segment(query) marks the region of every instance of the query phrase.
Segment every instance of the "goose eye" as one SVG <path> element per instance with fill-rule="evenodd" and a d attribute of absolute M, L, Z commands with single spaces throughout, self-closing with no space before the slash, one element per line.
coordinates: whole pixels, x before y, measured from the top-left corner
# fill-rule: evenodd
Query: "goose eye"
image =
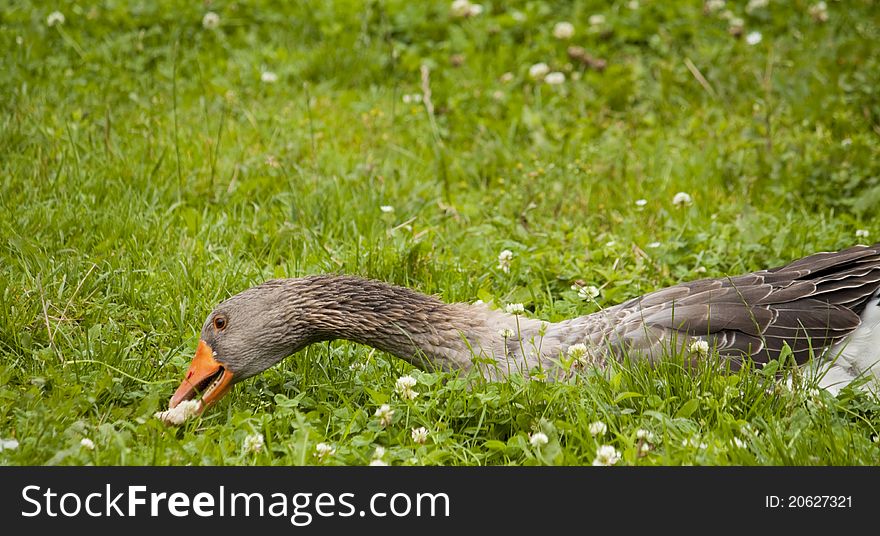
<path fill-rule="evenodd" d="M 227 324 L 227 320 L 224 318 L 226 317 L 218 316 L 213 321 L 214 327 L 218 330 L 224 330 Z"/>

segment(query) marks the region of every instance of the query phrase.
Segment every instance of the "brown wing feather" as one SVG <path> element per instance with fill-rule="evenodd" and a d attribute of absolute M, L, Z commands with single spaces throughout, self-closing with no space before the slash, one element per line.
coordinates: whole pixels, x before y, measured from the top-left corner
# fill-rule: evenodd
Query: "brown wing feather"
<path fill-rule="evenodd" d="M 728 278 L 698 280 L 659 290 L 617 306 L 626 313 L 621 321 L 628 326 L 616 328 L 617 334 L 625 333 L 647 345 L 645 331 L 683 335 L 706 340 L 722 355 L 730 358 L 736 363 L 747 357 L 762 363 L 777 358 L 787 343 L 798 363 L 806 361 L 812 352 L 818 355 L 824 349 L 842 340 L 860 325 L 860 316 L 869 298 L 880 290 L 880 243 L 873 246 L 857 246 L 837 252 L 817 253 L 784 266 Z"/>

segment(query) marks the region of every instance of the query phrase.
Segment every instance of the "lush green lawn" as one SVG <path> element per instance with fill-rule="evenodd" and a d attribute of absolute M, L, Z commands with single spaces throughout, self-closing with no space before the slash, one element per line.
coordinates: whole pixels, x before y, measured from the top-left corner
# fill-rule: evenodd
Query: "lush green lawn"
<path fill-rule="evenodd" d="M 708 13 L 700 2 L 486 2 L 480 15 L 455 19 L 448 2 L 378 1 L 307 3 L 179 2 L 6 3 L 0 14 L 0 108 L 0 441 L 0 464 L 366 464 L 381 446 L 388 464 L 591 464 L 603 444 L 618 449 L 623 464 L 876 464 L 880 458 L 880 401 L 856 390 L 837 396 L 778 385 L 763 371 L 724 375 L 709 368 L 688 374 L 672 359 L 655 369 L 632 363 L 563 383 L 486 383 L 415 371 L 396 358 L 347 342 L 316 345 L 242 385 L 205 416 L 173 429 L 151 417 L 166 404 L 192 357 L 204 317 L 219 300 L 267 278 L 331 272 L 358 274 L 409 286 L 454 301 L 523 302 L 528 314 L 551 320 L 583 314 L 677 281 L 764 268 L 813 252 L 877 240 L 880 197 L 880 11 L 875 1 L 829 2 L 825 14 L 808 1 L 780 2 L 746 11 L 744 1 Z M 540 61 L 566 76 L 559 85 L 533 80 L 529 68 Z M 396 378 L 409 373 L 418 379 L 416 400 L 402 400 L 394 392 Z M 576 280 L 601 288 L 598 304 L 583 300 L 570 288 Z M 573 44 L 607 63 L 603 70 L 567 56 Z M 554 23 L 570 20 L 576 32 L 569 40 L 553 37 Z M 385 402 L 395 411 L 387 428 L 374 413 Z M 246 436 L 263 434 L 263 449 L 243 449 Z M 508 274 L 497 265 L 501 250 L 513 252 Z M 414 443 L 411 431 L 420 426 L 429 431 L 425 444 Z M 202 23 L 209 9 L 220 16 L 216 29 Z M 319 458 L 315 446 L 323 441 L 336 451 Z M 689 193 L 692 204 L 674 205 L 677 192 Z M 654 434 L 650 446 L 636 436 L 640 428 Z M 530 444 L 537 431 L 547 434 L 547 445 Z M 606 423 L 605 434 L 590 433 L 595 421 Z"/>

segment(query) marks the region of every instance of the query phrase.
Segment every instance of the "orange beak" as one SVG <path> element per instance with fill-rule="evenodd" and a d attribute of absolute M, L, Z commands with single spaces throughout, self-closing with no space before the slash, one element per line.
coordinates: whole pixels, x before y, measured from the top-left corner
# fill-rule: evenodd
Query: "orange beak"
<path fill-rule="evenodd" d="M 183 401 L 192 399 L 202 394 L 200 410 L 204 410 L 208 406 L 214 403 L 224 396 L 231 389 L 233 373 L 215 360 L 213 350 L 204 340 L 200 340 L 195 356 L 184 379 L 172 397 L 169 404 L 170 408 L 174 408 Z"/>

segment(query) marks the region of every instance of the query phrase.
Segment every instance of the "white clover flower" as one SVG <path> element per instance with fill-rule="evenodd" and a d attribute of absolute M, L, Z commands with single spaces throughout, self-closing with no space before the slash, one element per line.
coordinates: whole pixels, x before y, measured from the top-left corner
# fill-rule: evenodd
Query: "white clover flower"
<path fill-rule="evenodd" d="M 725 0 L 708 0 L 705 4 L 705 8 L 707 12 L 713 13 L 724 9 L 726 4 Z"/>
<path fill-rule="evenodd" d="M 180 425 L 191 417 L 198 414 L 201 408 L 201 402 L 197 400 L 187 400 L 180 403 L 175 407 L 168 410 L 154 413 L 154 417 L 168 424 Z"/>
<path fill-rule="evenodd" d="M 261 74 L 261 81 L 265 83 L 273 83 L 277 82 L 278 78 L 277 74 L 273 72 L 269 71 L 263 71 Z"/>
<path fill-rule="evenodd" d="M 607 425 L 601 421 L 597 421 L 590 424 L 588 429 L 590 434 L 593 436 L 604 436 L 607 431 Z"/>
<path fill-rule="evenodd" d="M 220 18 L 218 14 L 209 10 L 204 16 L 202 20 L 202 24 L 205 29 L 214 29 L 218 27 L 220 23 Z"/>
<path fill-rule="evenodd" d="M 755 45 L 761 42 L 762 38 L 762 34 L 758 31 L 754 31 L 747 34 L 746 38 L 746 42 L 750 45 Z"/>
<path fill-rule="evenodd" d="M 428 435 L 428 430 L 424 427 L 420 427 L 418 428 L 413 428 L 411 431 L 411 436 L 413 441 L 418 444 L 423 444 L 427 441 Z"/>
<path fill-rule="evenodd" d="M 510 269 L 511 261 L 513 257 L 513 252 L 509 250 L 505 249 L 500 252 L 498 256 L 498 268 L 504 272 L 509 273 Z"/>
<path fill-rule="evenodd" d="M 551 72 L 547 74 L 544 78 L 544 82 L 549 85 L 562 85 L 565 81 L 565 74 L 557 71 L 558 72 Z"/>
<path fill-rule="evenodd" d="M 399 391 L 399 395 L 406 400 L 412 400 L 419 396 L 419 392 L 415 391 L 410 388 L 406 388 Z"/>
<path fill-rule="evenodd" d="M 391 422 L 394 414 L 394 410 L 387 404 L 383 404 L 375 411 L 375 416 L 379 417 L 380 426 L 384 427 L 388 426 Z"/>
<path fill-rule="evenodd" d="M 509 314 L 519 315 L 520 314 L 524 314 L 524 307 L 522 303 L 510 303 L 505 306 L 505 311 Z"/>
<path fill-rule="evenodd" d="M 553 30 L 553 35 L 556 39 L 565 40 L 571 39 L 575 33 L 575 29 L 573 25 L 569 22 L 563 21 L 555 24 Z"/>
<path fill-rule="evenodd" d="M 509 339 L 514 337 L 516 332 L 512 329 L 508 328 L 501 328 L 503 329 L 499 330 L 499 334 L 502 338 Z"/>
<path fill-rule="evenodd" d="M 409 375 L 404 375 L 397 379 L 396 384 L 396 389 L 399 390 L 416 387 L 417 383 L 417 379 Z"/>
<path fill-rule="evenodd" d="M 866 238 L 870 236 L 870 234 L 868 230 L 863 229 L 859 229 L 855 231 L 855 236 L 858 238 Z"/>
<path fill-rule="evenodd" d="M 80 442 L 80 445 L 85 448 L 89 450 L 94 450 L 95 446 L 94 442 L 90 439 L 88 438 L 82 438 Z"/>
<path fill-rule="evenodd" d="M 829 18 L 827 9 L 827 5 L 825 1 L 820 1 L 809 8 L 808 12 L 813 19 L 818 22 L 826 22 Z"/>
<path fill-rule="evenodd" d="M 450 7 L 450 11 L 453 17 L 462 18 L 468 16 L 470 11 L 470 0 L 456 0 L 452 2 Z"/>
<path fill-rule="evenodd" d="M 640 4 L 638 0 L 631 0 L 627 3 L 627 7 L 632 10 L 636 10 L 640 8 Z"/>
<path fill-rule="evenodd" d="M 598 287 L 591 285 L 586 285 L 577 289 L 578 297 L 583 300 L 593 300 L 599 297 L 600 293 L 601 293 Z"/>
<path fill-rule="evenodd" d="M 636 438 L 640 440 L 644 441 L 648 443 L 655 443 L 656 438 L 654 434 L 648 430 L 642 429 L 638 429 L 636 432 Z"/>
<path fill-rule="evenodd" d="M 450 12 L 453 17 L 458 18 L 463 18 L 477 16 L 483 12 L 483 6 L 479 4 L 473 4 L 468 0 L 454 0 L 450 7 Z"/>
<path fill-rule="evenodd" d="M 597 448 L 596 456 L 592 463 L 595 466 L 610 466 L 615 464 L 619 461 L 621 456 L 619 451 L 617 451 L 612 445 L 604 445 Z"/>
<path fill-rule="evenodd" d="M 765 8 L 769 5 L 769 0 L 750 0 L 746 7 L 746 12 L 750 14 L 754 11 Z"/>
<path fill-rule="evenodd" d="M 606 17 L 601 14 L 594 14 L 589 17 L 588 21 L 591 26 L 599 26 L 604 25 L 606 21 Z"/>
<path fill-rule="evenodd" d="M 51 27 L 56 25 L 63 25 L 66 21 L 64 14 L 59 11 L 54 11 L 47 16 L 46 22 L 47 26 Z"/>
<path fill-rule="evenodd" d="M 393 206 L 387 205 L 383 205 L 379 207 L 381 212 L 386 213 L 391 213 L 395 210 Z"/>
<path fill-rule="evenodd" d="M 656 242 L 651 242 L 646 245 L 647 248 L 656 249 L 654 248 L 658 248 L 663 244 L 660 242 L 658 242 L 654 241 Z"/>
<path fill-rule="evenodd" d="M 643 207 L 647 205 L 648 201 L 645 199 L 639 199 L 635 201 L 635 205 L 639 207 Z"/>
<path fill-rule="evenodd" d="M 242 449 L 244 453 L 257 453 L 263 450 L 264 444 L 264 438 L 262 434 L 256 433 L 257 434 L 252 434 L 245 437 L 242 444 Z"/>
<path fill-rule="evenodd" d="M 410 400 L 415 398 L 420 394 L 412 389 L 417 384 L 417 380 L 414 377 L 407 375 L 401 377 L 396 381 L 395 390 L 402 398 Z"/>
<path fill-rule="evenodd" d="M 315 445 L 315 449 L 316 455 L 319 459 L 323 459 L 327 457 L 331 456 L 335 454 L 336 450 L 333 446 L 326 443 L 320 442 Z"/>
<path fill-rule="evenodd" d="M 577 360 L 581 359 L 586 356 L 588 350 L 587 346 L 583 343 L 578 343 L 570 346 L 566 349 L 566 353 L 568 357 L 572 359 Z"/>
<path fill-rule="evenodd" d="M 685 192 L 679 192 L 674 195 L 672 202 L 674 206 L 679 206 L 690 205 L 693 201 L 691 196 Z"/>
<path fill-rule="evenodd" d="M 550 68 L 545 62 L 540 62 L 533 65 L 529 68 L 529 75 L 532 79 L 537 80 L 543 80 L 546 75 L 550 72 Z"/>
<path fill-rule="evenodd" d="M 699 441 L 697 438 L 692 437 L 682 441 L 682 446 L 687 447 L 698 448 L 704 450 L 708 447 L 707 443 Z"/>
<path fill-rule="evenodd" d="M 514 80 L 514 74 L 511 72 L 505 72 L 499 78 L 502 83 L 508 83 Z"/>
<path fill-rule="evenodd" d="M 399 378 L 396 382 L 395 389 L 403 398 L 410 399 L 414 398 L 419 394 L 413 390 L 413 387 L 417 384 L 417 380 L 413 376 L 406 375 Z"/>
<path fill-rule="evenodd" d="M 733 32 L 740 32 L 743 30 L 745 23 L 743 19 L 738 17 L 731 17 L 728 22 L 730 31 Z"/>
<path fill-rule="evenodd" d="M 19 444 L 18 440 L 14 439 L 0 439 L 0 452 L 7 450 L 14 450 L 18 448 Z"/>
<path fill-rule="evenodd" d="M 374 451 L 371 462 L 368 464 L 371 466 L 387 466 L 388 464 L 382 458 L 385 456 L 386 452 L 385 448 L 381 446 L 377 446 Z"/>
<path fill-rule="evenodd" d="M 696 354 L 703 355 L 707 355 L 709 350 L 709 344 L 706 340 L 698 339 L 691 342 L 689 346 L 689 351 Z"/>
<path fill-rule="evenodd" d="M 549 442 L 549 438 L 545 433 L 541 432 L 536 432 L 529 435 L 529 441 L 532 447 L 538 448 L 545 445 Z"/>

